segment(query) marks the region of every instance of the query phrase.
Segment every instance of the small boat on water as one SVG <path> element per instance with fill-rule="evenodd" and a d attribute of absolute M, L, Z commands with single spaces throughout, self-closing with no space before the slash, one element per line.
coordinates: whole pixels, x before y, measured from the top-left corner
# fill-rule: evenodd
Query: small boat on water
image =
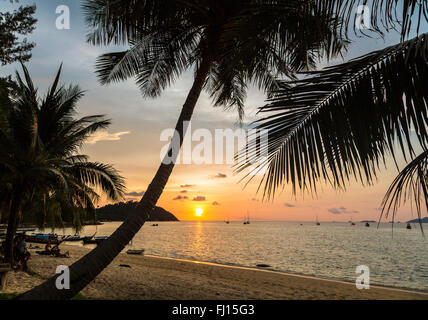
<path fill-rule="evenodd" d="M 68 236 L 65 241 L 70 242 L 75 242 L 82 241 L 86 239 L 88 240 L 93 238 L 96 234 L 95 232 L 93 235 L 89 236 L 81 236 L 78 234 Z"/>
<path fill-rule="evenodd" d="M 406 227 L 406 229 L 412 229 L 411 225 L 410 224 L 409 222 Z"/>
<path fill-rule="evenodd" d="M 15 231 L 18 233 L 28 232 L 32 232 L 36 230 L 36 228 L 19 228 Z M 0 228 L 0 233 L 5 233 L 7 232 L 7 228 Z"/>
<path fill-rule="evenodd" d="M 367 221 L 365 224 L 365 227 L 370 227 L 370 225 Z"/>
<path fill-rule="evenodd" d="M 145 249 L 130 249 L 126 251 L 127 254 L 134 255 L 142 255 L 144 253 Z"/>
<path fill-rule="evenodd" d="M 60 236 L 53 234 L 35 234 L 31 235 L 25 235 L 25 241 L 29 243 L 49 244 L 48 243 L 55 245 L 55 244 L 59 244 L 65 241 L 68 237 L 69 236 Z"/>
<path fill-rule="evenodd" d="M 229 219 L 229 216 L 227 216 L 227 218 L 224 222 L 227 224 L 231 223 L 230 222 Z"/>
<path fill-rule="evenodd" d="M 318 214 L 316 217 L 316 225 L 319 226 L 320 226 L 320 222 L 318 220 Z"/>
<path fill-rule="evenodd" d="M 152 224 L 152 226 L 159 226 L 157 223 L 156 224 Z"/>
<path fill-rule="evenodd" d="M 83 240 L 83 236 L 82 238 L 81 236 L 76 234 L 76 235 L 69 236 L 65 241 L 70 242 L 76 242 L 81 241 Z"/>
<path fill-rule="evenodd" d="M 97 244 L 97 245 L 104 241 L 104 240 L 108 239 L 108 236 L 101 236 L 99 237 L 86 237 L 83 239 L 83 243 L 86 244 Z"/>
<path fill-rule="evenodd" d="M 30 232 L 32 232 L 36 230 L 36 228 L 19 228 L 16 230 L 16 234 Z M 5 238 L 7 233 L 7 228 L 1 228 L 0 231 L 0 238 Z"/>
<path fill-rule="evenodd" d="M 247 215 L 246 220 L 242 223 L 245 225 L 251 224 L 250 223 L 250 217 L 247 209 Z"/>

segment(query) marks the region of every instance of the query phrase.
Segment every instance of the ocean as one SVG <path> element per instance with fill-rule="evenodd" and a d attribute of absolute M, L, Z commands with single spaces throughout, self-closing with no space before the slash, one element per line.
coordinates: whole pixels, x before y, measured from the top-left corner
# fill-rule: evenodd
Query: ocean
<path fill-rule="evenodd" d="M 383 223 L 378 227 L 374 222 L 369 228 L 358 222 L 353 227 L 348 223 L 321 222 L 321 226 L 316 226 L 314 222 L 261 222 L 255 221 L 248 225 L 233 221 L 228 224 L 221 222 L 155 222 L 160 225 L 155 227 L 150 223 L 146 223 L 133 240 L 124 250 L 145 248 L 145 254 L 149 255 L 256 268 L 259 263 L 269 265 L 269 269 L 282 272 L 355 282 L 357 277 L 356 268 L 361 265 L 368 266 L 370 273 L 370 284 L 422 290 L 428 292 L 428 241 L 423 237 L 418 225 L 414 224 L 411 230 L 406 229 L 406 224 L 394 224 L 393 233 L 391 224 Z M 81 235 L 90 235 L 97 231 L 97 236 L 110 235 L 121 223 L 111 222 L 98 226 L 86 226 Z M 72 229 L 56 230 L 57 234 L 73 234 Z M 69 243 L 76 245 L 83 244 Z"/>

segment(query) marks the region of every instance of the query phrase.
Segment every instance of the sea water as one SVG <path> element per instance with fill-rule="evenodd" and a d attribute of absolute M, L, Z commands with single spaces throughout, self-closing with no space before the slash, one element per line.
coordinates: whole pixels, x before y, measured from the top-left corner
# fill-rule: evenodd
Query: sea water
<path fill-rule="evenodd" d="M 395 224 L 392 232 L 392 224 L 381 224 L 378 229 L 376 223 L 366 228 L 362 222 L 353 226 L 349 223 L 330 223 L 322 222 L 319 227 L 313 222 L 261 222 L 255 221 L 248 225 L 233 221 L 228 224 L 221 222 L 156 222 L 160 225 L 156 227 L 147 222 L 124 250 L 145 248 L 145 254 L 159 256 L 250 267 L 255 267 L 259 264 L 269 265 L 271 269 L 283 272 L 307 275 L 323 278 L 343 280 L 355 282 L 357 266 L 363 265 L 369 267 L 371 284 L 375 284 L 428 291 L 428 240 L 423 237 L 418 225 L 414 224 L 411 230 L 406 229 L 406 224 Z M 109 235 L 121 224 L 115 221 L 98 226 L 86 226 L 81 235 L 89 235 L 97 231 L 97 236 Z M 72 234 L 71 229 L 65 229 L 64 234 Z M 63 233 L 58 229 L 56 233 Z"/>

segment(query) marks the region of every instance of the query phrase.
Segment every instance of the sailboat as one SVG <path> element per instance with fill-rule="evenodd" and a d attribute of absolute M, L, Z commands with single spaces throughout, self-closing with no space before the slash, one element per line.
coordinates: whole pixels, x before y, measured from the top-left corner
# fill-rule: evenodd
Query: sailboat
<path fill-rule="evenodd" d="M 355 222 L 354 224 L 353 219 L 351 215 L 351 221 L 350 221 L 352 226 L 355 226 Z"/>
<path fill-rule="evenodd" d="M 318 214 L 316 217 L 316 225 L 319 226 L 320 224 L 320 222 L 318 220 Z"/>
<path fill-rule="evenodd" d="M 223 221 L 227 224 L 229 224 L 230 223 L 229 218 L 229 216 L 227 216 L 227 220 Z"/>
<path fill-rule="evenodd" d="M 250 224 L 250 222 L 248 210 L 247 211 L 247 217 L 243 224 L 246 225 Z"/>

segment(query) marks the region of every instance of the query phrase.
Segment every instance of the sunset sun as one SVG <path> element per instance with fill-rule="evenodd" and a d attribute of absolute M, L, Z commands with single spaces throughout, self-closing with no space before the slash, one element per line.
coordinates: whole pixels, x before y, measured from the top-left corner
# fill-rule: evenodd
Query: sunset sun
<path fill-rule="evenodd" d="M 203 209 L 201 208 L 197 208 L 196 211 L 196 216 L 201 217 L 203 213 Z"/>

